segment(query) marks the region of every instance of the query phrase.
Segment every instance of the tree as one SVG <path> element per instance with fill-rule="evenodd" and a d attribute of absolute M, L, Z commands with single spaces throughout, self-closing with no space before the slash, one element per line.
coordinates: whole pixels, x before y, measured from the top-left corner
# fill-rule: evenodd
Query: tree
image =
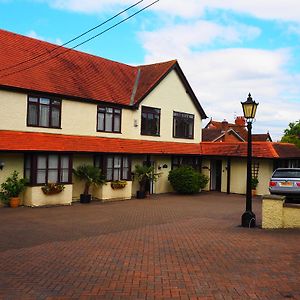
<path fill-rule="evenodd" d="M 299 148 L 300 148 L 300 120 L 298 120 L 298 121 L 290 123 L 288 128 L 284 130 L 284 136 L 282 137 L 281 142 L 293 143 L 294 144 Z"/>

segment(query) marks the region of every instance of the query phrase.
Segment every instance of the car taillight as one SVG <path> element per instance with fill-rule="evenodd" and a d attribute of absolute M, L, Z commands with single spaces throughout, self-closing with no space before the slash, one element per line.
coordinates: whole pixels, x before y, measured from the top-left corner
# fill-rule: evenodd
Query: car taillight
<path fill-rule="evenodd" d="M 296 184 L 299 188 L 300 186 L 300 182 L 296 182 Z"/>
<path fill-rule="evenodd" d="M 271 181 L 269 183 L 269 187 L 273 187 L 277 185 L 277 182 Z"/>

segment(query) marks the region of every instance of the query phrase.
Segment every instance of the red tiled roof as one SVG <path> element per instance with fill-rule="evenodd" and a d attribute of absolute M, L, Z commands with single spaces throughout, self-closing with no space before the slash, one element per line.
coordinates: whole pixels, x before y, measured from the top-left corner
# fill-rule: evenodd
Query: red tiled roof
<path fill-rule="evenodd" d="M 232 129 L 240 136 L 245 140 L 247 140 L 247 137 L 248 133 L 245 127 L 243 126 L 242 126 L 232 123 L 225 122 L 227 123 L 227 130 Z M 206 126 L 205 128 L 210 129 L 217 129 L 224 130 L 222 123 L 224 122 L 222 122 L 211 120 Z"/>
<path fill-rule="evenodd" d="M 6 131 L 0 131 L 0 151 L 54 151 L 77 152 L 123 153 L 138 154 L 200 154 L 200 145 L 191 143 L 163 142 L 114 138 L 68 135 L 28 132 Z"/>
<path fill-rule="evenodd" d="M 170 69 L 177 64 L 176 60 L 144 66 L 131 66 L 74 50 L 70 50 L 65 53 L 37 66 L 21 72 L 14 72 L 21 69 L 26 68 L 51 57 L 55 56 L 59 53 L 66 51 L 67 48 L 61 47 L 57 49 L 57 45 L 52 44 L 6 31 L 0 29 L 0 69 L 4 69 L 47 52 L 49 53 L 41 56 L 37 59 L 8 70 L 0 71 L 0 86 L 18 88 L 33 91 L 60 95 L 70 97 L 95 100 L 125 105 L 131 105 L 136 103 L 155 86 Z M 137 90 L 133 103 L 131 101 L 138 73 L 140 73 Z M 3 76 L 10 73 L 14 73 L 9 76 Z"/>
<path fill-rule="evenodd" d="M 202 130 L 202 141 L 206 142 L 213 141 L 217 138 L 221 136 L 222 135 L 222 131 L 221 129 L 213 128 L 205 128 L 203 129 Z"/>
<path fill-rule="evenodd" d="M 253 142 L 252 153 L 253 157 L 260 158 L 300 158 L 300 149 L 293 144 L 282 143 L 264 142 Z M 247 143 L 243 142 L 236 143 L 226 142 L 215 143 L 211 142 L 201 142 L 201 155 L 216 156 L 241 157 L 247 157 Z"/>
<path fill-rule="evenodd" d="M 43 133 L 10 131 L 0 131 L 0 151 L 54 151 L 77 152 L 121 153 L 138 154 L 167 154 L 212 156 L 247 157 L 247 143 L 241 142 L 237 143 L 225 142 L 216 143 L 210 142 L 201 142 L 200 144 L 190 143 L 168 142 L 123 139 L 119 138 L 111 138 L 84 136 L 67 135 Z M 292 144 L 284 143 L 262 142 L 253 142 L 253 157 L 260 158 L 300 158 L 300 149 Z"/>
<path fill-rule="evenodd" d="M 255 141 L 272 141 L 271 137 L 270 137 L 269 133 L 265 133 L 267 134 L 252 134 L 252 140 Z"/>

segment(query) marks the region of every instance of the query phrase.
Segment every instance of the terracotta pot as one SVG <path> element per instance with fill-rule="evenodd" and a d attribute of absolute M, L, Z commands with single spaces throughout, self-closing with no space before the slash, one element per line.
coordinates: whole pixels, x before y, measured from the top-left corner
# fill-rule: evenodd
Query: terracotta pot
<path fill-rule="evenodd" d="M 20 198 L 18 197 L 14 197 L 10 198 L 10 207 L 15 208 L 19 206 L 20 204 Z"/>
<path fill-rule="evenodd" d="M 256 189 L 252 189 L 252 195 L 254 198 L 257 194 L 257 193 Z"/>

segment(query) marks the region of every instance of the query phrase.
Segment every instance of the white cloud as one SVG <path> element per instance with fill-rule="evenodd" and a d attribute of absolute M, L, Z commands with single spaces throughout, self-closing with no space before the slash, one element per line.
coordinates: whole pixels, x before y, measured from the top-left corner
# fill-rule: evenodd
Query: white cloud
<path fill-rule="evenodd" d="M 60 38 L 52 39 L 51 38 L 49 39 L 42 36 L 38 34 L 37 33 L 36 31 L 32 30 L 31 30 L 25 34 L 26 36 L 40 40 L 45 41 L 56 44 L 57 45 L 62 45 L 63 43 L 61 39 Z"/>
<path fill-rule="evenodd" d="M 164 0 L 159 2 L 159 4 L 152 9 L 160 11 L 168 14 L 187 18 L 194 17 L 198 17 L 203 14 L 205 10 L 218 9 L 229 10 L 240 13 L 247 14 L 263 19 L 272 20 L 279 20 L 300 22 L 300 2 L 297 0 L 262 0 L 243 1 L 231 0 L 176 0 L 178 1 L 170 0 Z"/>
<path fill-rule="evenodd" d="M 242 41 L 253 39 L 260 35 L 260 29 L 255 27 L 248 26 L 241 24 L 235 24 L 235 26 L 222 26 L 212 22 L 206 21 L 197 21 L 193 23 L 177 25 L 170 25 L 163 28 L 163 29 L 152 32 L 141 32 L 139 35 L 143 43 L 144 48 L 153 55 L 158 56 L 162 53 L 167 54 L 171 57 L 177 56 L 177 53 L 184 54 L 182 53 L 190 54 L 190 47 L 199 47 L 212 44 L 218 42 L 227 45 L 230 43 L 238 43 Z"/>
<path fill-rule="evenodd" d="M 79 0 L 47 0 L 45 1 L 49 3 L 49 5 L 55 8 L 68 10 L 87 13 L 93 13 L 106 12 L 110 10 L 122 7 L 129 6 L 138 1 L 130 0 L 100 0 L 102 1 L 96 0 L 83 0 L 85 1 Z"/>
<path fill-rule="evenodd" d="M 37 34 L 36 31 L 32 30 L 31 30 L 25 34 L 26 36 L 37 39 L 45 41 L 45 38 Z"/>
<path fill-rule="evenodd" d="M 288 49 L 272 50 L 247 49 L 239 48 L 230 48 L 211 51 L 192 51 L 193 44 L 186 35 L 190 35 L 189 31 L 177 30 L 176 41 L 165 41 L 165 37 L 161 31 L 143 36 L 144 46 L 147 52 L 146 63 L 168 60 L 172 58 L 177 58 L 208 116 L 218 120 L 226 119 L 232 121 L 235 115 L 242 115 L 240 102 L 246 100 L 247 95 L 250 91 L 260 104 L 257 113 L 257 121 L 254 127 L 254 132 L 265 132 L 270 131 L 276 141 L 282 134 L 283 130 L 292 119 L 296 106 L 290 100 L 299 97 L 300 89 L 298 84 L 300 75 L 289 75 L 285 69 L 291 58 L 291 54 Z M 186 46 L 180 46 L 178 41 L 186 42 Z M 199 36 L 198 41 L 203 42 Z"/>
<path fill-rule="evenodd" d="M 262 0 L 243 1 L 231 0 L 162 0 L 150 8 L 152 10 L 161 12 L 170 16 L 179 16 L 183 18 L 189 18 L 202 16 L 206 10 L 218 9 L 234 11 L 235 12 L 252 15 L 258 18 L 270 20 L 279 20 L 300 22 L 300 2 L 297 0 Z M 93 13 L 106 12 L 117 7 L 124 8 L 137 2 L 136 0 L 84 0 L 39 0 L 48 2 L 52 7 L 87 13 Z M 152 2 L 151 0 L 143 0 L 142 6 L 146 5 Z"/>

